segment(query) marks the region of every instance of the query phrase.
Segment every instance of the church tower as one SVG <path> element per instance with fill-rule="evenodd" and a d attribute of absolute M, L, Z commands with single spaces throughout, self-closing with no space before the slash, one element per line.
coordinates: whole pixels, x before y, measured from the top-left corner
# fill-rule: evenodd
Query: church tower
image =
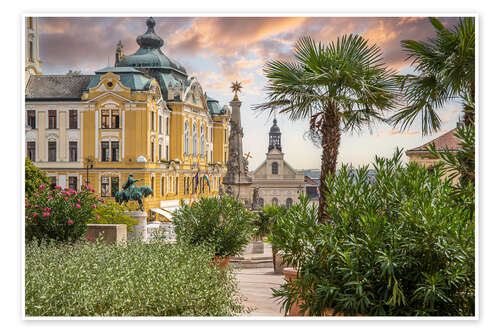
<path fill-rule="evenodd" d="M 42 75 L 41 63 L 39 55 L 39 42 L 38 17 L 26 17 L 25 20 L 25 85 L 27 84 L 30 76 L 33 75 Z"/>
<path fill-rule="evenodd" d="M 273 121 L 273 125 L 270 130 L 269 135 L 269 142 L 268 151 L 269 153 L 272 149 L 276 149 L 280 151 L 282 151 L 281 142 L 281 134 L 280 129 L 277 125 L 277 121 L 275 118 Z"/>

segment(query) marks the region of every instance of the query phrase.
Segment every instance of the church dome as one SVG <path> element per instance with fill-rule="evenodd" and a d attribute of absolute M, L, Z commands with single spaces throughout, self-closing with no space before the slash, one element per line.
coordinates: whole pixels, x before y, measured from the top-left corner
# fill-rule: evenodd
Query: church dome
<path fill-rule="evenodd" d="M 277 124 L 277 120 L 275 118 L 273 121 L 273 125 L 270 130 L 270 133 L 273 134 L 281 134 L 280 129 Z"/>
<path fill-rule="evenodd" d="M 136 41 L 140 47 L 135 54 L 127 56 L 123 56 L 116 65 L 118 67 L 123 67 L 166 69 L 173 70 L 187 77 L 186 69 L 176 61 L 166 56 L 160 49 L 164 44 L 164 40 L 154 32 L 154 28 L 156 24 L 155 20 L 151 17 L 146 21 L 147 31 L 143 34 L 137 37 Z"/>

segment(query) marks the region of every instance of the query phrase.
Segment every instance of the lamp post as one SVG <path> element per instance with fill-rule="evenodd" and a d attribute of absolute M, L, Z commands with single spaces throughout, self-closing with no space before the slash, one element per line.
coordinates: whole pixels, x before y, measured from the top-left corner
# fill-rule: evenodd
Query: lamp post
<path fill-rule="evenodd" d="M 89 184 L 89 168 L 92 169 L 94 165 L 94 160 L 90 156 L 85 158 L 86 170 L 86 182 L 85 180 L 87 187 Z"/>

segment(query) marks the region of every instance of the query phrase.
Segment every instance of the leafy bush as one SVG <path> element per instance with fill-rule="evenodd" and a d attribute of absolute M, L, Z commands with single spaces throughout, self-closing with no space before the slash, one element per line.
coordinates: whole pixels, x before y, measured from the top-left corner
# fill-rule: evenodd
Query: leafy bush
<path fill-rule="evenodd" d="M 282 205 L 281 206 L 267 205 L 263 207 L 262 211 L 258 212 L 258 218 L 254 221 L 255 227 L 255 235 L 260 238 L 267 236 L 271 231 L 272 226 L 275 222 L 278 217 L 282 215 L 286 212 L 286 206 Z"/>
<path fill-rule="evenodd" d="M 56 186 L 52 191 L 47 185 L 43 184 L 39 186 L 39 191 L 29 198 L 25 198 L 25 235 L 27 240 L 38 239 L 50 239 L 58 241 L 74 241 L 82 237 L 85 233 L 87 229 L 86 225 L 91 217 L 98 219 L 99 217 L 94 211 L 99 203 L 92 189 L 84 185 L 81 191 L 75 191 L 71 189 L 62 190 L 60 186 Z"/>
<path fill-rule="evenodd" d="M 181 207 L 172 213 L 172 221 L 175 226 L 175 232 L 178 241 L 191 245 L 207 244 L 214 249 L 215 255 L 222 256 L 231 256 L 240 253 L 249 242 L 252 232 L 252 227 L 251 223 L 254 218 L 254 214 L 245 209 L 244 205 L 228 195 L 220 197 L 203 198 L 189 206 L 182 202 Z"/>
<path fill-rule="evenodd" d="M 127 206 L 118 204 L 119 203 L 109 201 L 102 204 L 97 207 L 95 211 L 96 215 L 100 218 L 96 219 L 94 215 L 87 223 L 106 224 L 127 224 L 127 231 L 132 231 L 132 226 L 138 224 L 138 221 L 133 218 L 126 213 L 127 210 L 131 210 Z"/>
<path fill-rule="evenodd" d="M 34 165 L 32 161 L 28 158 L 25 158 L 25 197 L 31 198 L 38 190 L 41 185 L 45 185 L 49 186 L 50 182 L 48 178 L 44 172 Z"/>
<path fill-rule="evenodd" d="M 290 267 L 299 267 L 301 262 L 305 256 L 309 254 L 312 248 L 309 240 L 313 237 L 316 230 L 318 211 L 317 207 L 313 204 L 311 205 L 307 196 L 301 195 L 299 203 L 288 208 L 283 207 L 274 207 L 268 210 L 272 213 L 274 222 L 271 228 L 271 233 L 267 239 L 272 243 L 274 253 L 281 251 L 284 264 Z"/>
<path fill-rule="evenodd" d="M 468 212 L 450 203 L 453 188 L 450 180 L 442 180 L 443 170 L 439 166 L 432 172 L 414 163 L 403 166 L 400 160 L 402 153 L 398 151 L 392 159 L 375 158 L 376 181 L 370 183 L 366 167 L 359 169 L 353 176 L 345 165 L 335 178 L 329 177 L 328 182 L 327 211 L 330 223 L 305 226 L 301 237 L 294 236 L 292 227 L 286 225 L 301 225 L 297 219 L 301 215 L 285 215 L 282 222 L 283 233 L 289 234 L 285 248 L 296 255 L 292 256 L 298 269 L 298 277 L 295 282 L 289 283 L 274 291 L 275 297 L 280 298 L 286 308 L 300 299 L 302 311 L 309 310 L 311 315 L 320 315 L 331 307 L 335 313 L 371 315 L 402 316 L 474 316 L 475 294 L 475 270 L 474 220 Z"/>
<path fill-rule="evenodd" d="M 95 243 L 87 242 L 78 242 L 73 245 L 66 245 L 30 243 L 26 248 L 25 283 L 25 312 L 27 316 L 232 316 L 244 311 L 242 304 L 243 298 L 238 292 L 235 276 L 231 269 L 220 270 L 212 265 L 212 254 L 206 249 L 199 247 L 187 249 L 179 245 L 168 245 L 158 242 L 147 244 L 140 242 L 130 242 L 125 245 L 109 245 L 99 241 Z"/>

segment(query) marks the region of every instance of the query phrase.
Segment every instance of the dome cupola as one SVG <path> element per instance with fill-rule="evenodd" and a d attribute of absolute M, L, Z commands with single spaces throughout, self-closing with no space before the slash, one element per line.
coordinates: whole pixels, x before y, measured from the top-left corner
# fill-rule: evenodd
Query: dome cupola
<path fill-rule="evenodd" d="M 159 36 L 155 33 L 154 28 L 156 24 L 155 20 L 151 17 L 149 17 L 146 22 L 148 28 L 146 32 L 142 35 L 138 36 L 136 40 L 140 47 L 144 49 L 156 49 L 161 48 L 164 44 L 164 40 Z"/>
<path fill-rule="evenodd" d="M 275 118 L 273 121 L 273 125 L 270 130 L 269 135 L 269 141 L 268 152 L 272 150 L 273 149 L 277 149 L 281 152 L 282 151 L 281 144 L 281 134 L 280 129 L 277 124 L 277 120 Z"/>

